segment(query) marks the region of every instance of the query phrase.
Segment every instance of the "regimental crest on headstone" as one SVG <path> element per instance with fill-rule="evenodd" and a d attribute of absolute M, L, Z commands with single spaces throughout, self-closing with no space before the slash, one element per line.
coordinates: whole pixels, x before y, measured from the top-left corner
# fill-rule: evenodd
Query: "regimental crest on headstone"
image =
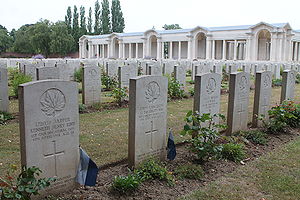
<path fill-rule="evenodd" d="M 159 98 L 160 94 L 160 87 L 158 83 L 154 81 L 150 82 L 146 87 L 145 93 L 145 97 L 149 103 L 153 103 Z"/>

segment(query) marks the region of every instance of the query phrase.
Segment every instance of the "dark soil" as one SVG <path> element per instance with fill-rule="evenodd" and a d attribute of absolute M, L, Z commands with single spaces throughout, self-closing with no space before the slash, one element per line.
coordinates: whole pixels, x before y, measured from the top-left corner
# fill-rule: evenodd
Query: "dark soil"
<path fill-rule="evenodd" d="M 175 186 L 171 187 L 164 182 L 155 180 L 145 182 L 140 185 L 139 189 L 135 192 L 124 195 L 119 194 L 111 190 L 111 184 L 114 177 L 120 175 L 124 176 L 128 174 L 128 166 L 124 162 L 116 163 L 114 167 L 108 165 L 100 167 L 100 171 L 97 180 L 97 185 L 94 187 L 81 187 L 59 196 L 65 199 L 71 200 L 96 199 L 126 199 L 135 200 L 150 199 L 161 200 L 174 199 L 187 194 L 215 180 L 220 177 L 232 172 L 241 165 L 246 164 L 266 153 L 269 152 L 294 139 L 300 135 L 299 129 L 293 130 L 288 134 L 274 135 L 268 135 L 268 143 L 265 145 L 257 145 L 250 143 L 246 144 L 247 157 L 243 162 L 239 163 L 223 160 L 211 160 L 202 164 L 204 172 L 204 177 L 200 180 L 188 180 L 190 179 L 176 180 Z M 190 163 L 197 163 L 196 157 L 186 148 L 190 144 L 184 144 L 180 145 L 177 145 L 177 158 L 173 161 L 166 161 L 165 163 L 169 171 L 174 171 L 179 166 Z"/>

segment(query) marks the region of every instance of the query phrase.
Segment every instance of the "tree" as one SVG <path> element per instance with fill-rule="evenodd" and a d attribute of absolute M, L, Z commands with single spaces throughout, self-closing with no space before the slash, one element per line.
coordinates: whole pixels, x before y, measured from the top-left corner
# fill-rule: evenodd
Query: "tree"
<path fill-rule="evenodd" d="M 87 32 L 86 27 L 87 29 L 86 22 L 85 11 L 85 7 L 81 6 L 80 9 L 80 35 L 85 35 Z"/>
<path fill-rule="evenodd" d="M 31 40 L 31 36 L 32 36 L 29 30 L 32 26 L 35 26 L 32 24 L 26 24 L 22 26 L 15 32 L 15 40 L 13 44 L 13 51 L 19 53 L 33 53 L 34 51 L 33 44 L 32 46 Z"/>
<path fill-rule="evenodd" d="M 13 37 L 10 36 L 7 30 L 4 26 L 0 25 L 0 53 L 4 52 L 9 48 L 12 46 L 13 41 Z"/>
<path fill-rule="evenodd" d="M 94 34 L 99 34 L 101 33 L 101 29 L 100 14 L 101 14 L 99 1 L 97 0 L 95 3 L 95 14 L 94 12 L 95 16 L 94 30 Z"/>
<path fill-rule="evenodd" d="M 79 21 L 79 15 L 77 11 L 77 7 L 78 6 L 74 5 L 73 12 L 73 30 L 72 35 L 75 41 L 78 42 L 80 36 Z M 78 47 L 78 45 L 76 42 L 76 46 Z"/>
<path fill-rule="evenodd" d="M 109 1 L 107 0 L 103 0 L 101 4 L 102 5 L 101 16 L 101 33 L 103 34 L 107 34 L 111 33 L 111 25 L 110 18 Z"/>
<path fill-rule="evenodd" d="M 51 53 L 58 54 L 65 56 L 66 54 L 75 50 L 75 41 L 71 34 L 68 33 L 68 29 L 67 25 L 63 22 L 59 21 L 52 25 L 51 28 L 52 31 L 50 36 L 51 40 L 50 45 Z"/>
<path fill-rule="evenodd" d="M 111 18 L 112 24 L 112 32 L 121 33 L 123 33 L 124 32 L 125 24 L 122 11 L 121 9 L 120 2 L 119 0 L 112 0 L 111 14 L 112 14 Z"/>
<path fill-rule="evenodd" d="M 71 35 L 72 31 L 72 11 L 70 5 L 67 10 L 67 15 L 65 17 L 65 22 L 67 26 L 68 30 L 68 34 L 69 32 Z"/>
<path fill-rule="evenodd" d="M 30 27 L 29 32 L 31 34 L 30 39 L 32 45 L 34 50 L 34 53 L 40 53 L 46 56 L 47 57 L 50 53 L 50 36 L 51 32 L 50 25 L 50 21 L 46 20 L 41 20 L 41 21 Z"/>
<path fill-rule="evenodd" d="M 162 28 L 166 30 L 180 29 L 183 29 L 178 25 L 180 24 L 168 24 L 170 25 L 165 24 Z"/>
<path fill-rule="evenodd" d="M 88 21 L 87 28 L 88 34 L 92 34 L 92 9 L 90 6 L 89 11 Z"/>

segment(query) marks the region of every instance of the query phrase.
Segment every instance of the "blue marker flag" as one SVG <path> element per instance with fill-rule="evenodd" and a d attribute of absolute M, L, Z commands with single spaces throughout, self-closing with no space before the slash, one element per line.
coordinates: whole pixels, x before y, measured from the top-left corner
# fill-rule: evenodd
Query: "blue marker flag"
<path fill-rule="evenodd" d="M 170 160 L 174 160 L 176 156 L 176 148 L 174 138 L 171 130 L 170 129 L 169 138 L 168 136 L 167 151 L 167 158 Z"/>
<path fill-rule="evenodd" d="M 99 169 L 98 169 L 97 165 L 93 162 L 83 149 L 80 146 L 80 161 L 78 169 L 77 174 L 76 180 L 79 184 L 87 186 L 95 186 Z"/>

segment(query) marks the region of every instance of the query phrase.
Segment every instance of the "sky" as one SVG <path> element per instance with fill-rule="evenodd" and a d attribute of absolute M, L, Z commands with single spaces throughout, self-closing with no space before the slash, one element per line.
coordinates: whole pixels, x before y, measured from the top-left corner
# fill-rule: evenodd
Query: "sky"
<path fill-rule="evenodd" d="M 155 29 L 160 30 L 164 24 L 178 24 L 183 28 L 193 28 L 197 26 L 209 27 L 239 25 L 253 25 L 263 21 L 269 23 L 282 23 L 289 22 L 294 31 L 300 29 L 300 0 L 205 0 L 120 0 L 123 13 L 125 20 L 125 32 L 142 32 L 155 27 Z M 28 24 L 35 23 L 41 19 L 47 19 L 53 22 L 60 20 L 64 20 L 66 13 L 67 7 L 76 5 L 79 8 L 82 4 L 86 9 L 87 14 L 89 7 L 94 8 L 94 4 L 96 0 L 0 0 L 0 24 L 6 27 L 9 31 L 13 28 L 17 29 L 24 24 Z"/>

